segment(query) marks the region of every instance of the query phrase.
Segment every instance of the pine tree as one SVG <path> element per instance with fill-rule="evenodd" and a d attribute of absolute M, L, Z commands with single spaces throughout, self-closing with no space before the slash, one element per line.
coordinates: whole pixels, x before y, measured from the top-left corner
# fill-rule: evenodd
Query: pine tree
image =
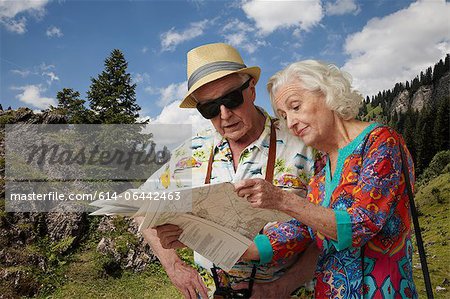
<path fill-rule="evenodd" d="M 92 83 L 88 92 L 88 98 L 90 101 L 90 107 L 94 113 L 96 123 L 121 124 L 126 124 L 135 123 L 139 116 L 138 112 L 141 108 L 137 105 L 135 92 L 136 84 L 131 84 L 131 76 L 127 71 L 128 64 L 122 52 L 115 48 L 104 62 L 105 70 L 96 78 L 91 79 Z"/>
<path fill-rule="evenodd" d="M 1 104 L 0 105 L 0 110 L 3 110 L 3 108 Z"/>
<path fill-rule="evenodd" d="M 398 122 L 399 118 L 397 113 L 395 110 L 392 114 L 391 121 L 390 119 L 389 126 L 397 130 L 398 126 Z"/>
<path fill-rule="evenodd" d="M 414 161 L 418 161 L 416 159 L 416 147 L 415 138 L 416 140 L 415 131 L 415 126 L 416 122 L 415 115 L 414 111 L 410 108 L 408 108 L 408 109 L 404 115 L 404 122 L 401 131 L 408 149 L 412 156 Z"/>
<path fill-rule="evenodd" d="M 420 86 L 419 78 L 417 75 L 413 80 L 411 86 L 411 94 L 413 94 L 418 90 Z"/>
<path fill-rule="evenodd" d="M 450 97 L 446 97 L 448 98 L 443 98 L 438 102 L 436 115 L 434 121 L 433 131 L 433 135 L 434 143 L 436 151 L 448 150 L 450 147 Z"/>
<path fill-rule="evenodd" d="M 397 125 L 396 130 L 401 133 L 403 133 L 404 126 L 405 120 L 405 114 L 404 114 L 399 111 L 395 113 L 397 113 Z"/>
<path fill-rule="evenodd" d="M 428 68 L 427 68 L 425 76 L 425 80 L 424 84 L 427 85 L 433 84 L 432 83 L 432 68 L 430 67 Z"/>
<path fill-rule="evenodd" d="M 414 139 L 414 147 L 415 151 L 416 151 L 414 156 L 415 166 L 416 175 L 422 172 L 423 168 L 423 159 L 424 155 L 423 155 L 426 149 L 427 143 L 424 126 L 426 125 L 425 122 L 424 110 L 421 110 L 423 111 L 418 113 L 416 124 L 415 122 Z"/>
<path fill-rule="evenodd" d="M 445 70 L 448 71 L 450 70 L 450 54 L 447 54 L 445 58 L 444 67 Z"/>
<path fill-rule="evenodd" d="M 420 79 L 419 81 L 420 85 L 424 85 L 426 84 L 425 80 L 425 76 L 422 70 L 420 73 Z"/>
<path fill-rule="evenodd" d="M 435 85 L 447 70 L 442 59 L 436 64 L 435 65 L 433 71 L 433 82 Z"/>
<path fill-rule="evenodd" d="M 51 106 L 50 110 L 56 111 L 57 110 L 68 117 L 68 123 L 77 124 L 89 123 L 91 118 L 88 109 L 84 105 L 85 101 L 79 98 L 81 93 L 70 88 L 63 88 L 63 90 L 57 93 L 58 105 L 56 108 Z"/>
<path fill-rule="evenodd" d="M 360 107 L 358 115 L 358 119 L 363 120 L 365 120 L 365 116 L 367 115 L 367 105 L 365 101 L 363 101 L 361 107 Z"/>
<path fill-rule="evenodd" d="M 436 114 L 436 109 L 432 106 L 424 108 L 420 113 L 416 125 L 416 153 L 417 158 L 416 163 L 416 173 L 421 174 L 429 164 L 437 151 L 435 145 L 433 138 L 433 133 L 434 129 L 432 125 Z"/>

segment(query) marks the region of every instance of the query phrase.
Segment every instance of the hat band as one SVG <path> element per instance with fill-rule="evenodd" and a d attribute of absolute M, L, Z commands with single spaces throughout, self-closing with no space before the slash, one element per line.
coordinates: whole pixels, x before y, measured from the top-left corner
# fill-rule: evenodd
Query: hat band
<path fill-rule="evenodd" d="M 205 65 L 199 68 L 192 73 L 188 80 L 188 89 L 189 89 L 199 80 L 209 74 L 219 71 L 227 70 L 232 71 L 239 70 L 247 67 L 245 66 L 247 65 L 228 61 L 216 61 L 218 62 L 213 62 Z"/>

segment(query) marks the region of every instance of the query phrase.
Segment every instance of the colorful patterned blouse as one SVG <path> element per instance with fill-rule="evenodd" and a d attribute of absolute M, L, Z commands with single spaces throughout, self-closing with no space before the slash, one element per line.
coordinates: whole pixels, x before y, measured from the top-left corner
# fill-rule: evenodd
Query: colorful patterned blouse
<path fill-rule="evenodd" d="M 310 181 L 308 197 L 311 202 L 334 209 L 337 223 L 337 241 L 333 240 L 317 232 L 313 236 L 322 252 L 316 270 L 315 298 L 418 298 L 412 275 L 412 246 L 410 236 L 410 218 L 409 201 L 403 173 L 401 155 L 399 146 L 403 146 L 408 156 L 409 173 L 412 184 L 414 180 L 413 162 L 400 135 L 391 128 L 377 124 L 371 124 L 355 139 L 339 151 L 335 173 L 331 176 L 329 163 Z M 296 244 L 298 250 L 302 250 L 302 244 Z M 306 236 L 301 242 L 309 242 Z M 304 225 L 301 230 L 306 230 Z"/>
<path fill-rule="evenodd" d="M 228 141 L 215 131 L 209 130 L 200 133 L 174 150 L 170 161 L 149 178 L 141 188 L 155 190 L 204 185 L 208 161 L 211 150 L 214 144 L 214 159 L 211 177 L 211 183 L 226 182 L 237 182 L 243 179 L 252 178 L 264 178 L 265 176 L 270 136 L 270 118 L 267 113 L 263 111 L 266 118 L 264 131 L 258 139 L 243 150 L 239 158 L 238 169 L 234 170 L 231 150 Z M 280 130 L 278 121 L 275 122 L 277 136 L 276 147 L 276 158 L 275 162 L 273 184 L 282 188 L 292 188 L 303 191 L 306 196 L 307 185 L 314 172 L 315 152 L 296 137 L 289 134 L 288 130 Z M 268 246 L 272 245 L 274 249 L 284 248 L 286 243 L 297 237 L 290 232 L 297 231 L 297 223 L 291 221 L 286 223 L 276 223 L 268 224 L 264 232 L 268 237 Z M 288 256 L 278 263 L 259 265 L 256 277 L 258 281 L 271 281 L 281 276 L 289 265 L 295 261 L 294 257 Z M 252 268 L 252 264 L 239 262 L 230 272 L 233 278 L 249 278 Z M 197 264 L 209 270 L 213 266 L 207 259 L 196 253 L 194 257 Z M 282 226 L 282 230 L 277 228 Z"/>

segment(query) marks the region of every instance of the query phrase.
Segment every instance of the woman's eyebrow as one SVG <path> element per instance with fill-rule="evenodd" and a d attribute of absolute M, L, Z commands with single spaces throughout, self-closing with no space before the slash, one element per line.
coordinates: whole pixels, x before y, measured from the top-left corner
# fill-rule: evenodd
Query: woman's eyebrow
<path fill-rule="evenodd" d="M 293 105 L 291 104 L 295 102 L 299 102 L 301 101 L 299 98 L 295 97 L 294 99 L 292 95 L 288 97 L 285 102 L 286 106 L 288 106 Z"/>

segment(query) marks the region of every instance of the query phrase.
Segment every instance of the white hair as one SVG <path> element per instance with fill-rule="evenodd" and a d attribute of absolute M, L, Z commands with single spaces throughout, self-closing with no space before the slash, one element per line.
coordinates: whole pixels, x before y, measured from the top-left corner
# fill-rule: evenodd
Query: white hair
<path fill-rule="evenodd" d="M 362 103 L 363 99 L 362 95 L 351 87 L 352 78 L 350 74 L 344 71 L 340 70 L 337 66 L 314 60 L 306 60 L 293 63 L 284 69 L 278 72 L 271 77 L 267 84 L 267 88 L 275 114 L 280 118 L 277 114 L 277 110 L 275 104 L 274 94 L 284 85 L 290 83 L 295 83 L 299 80 L 300 88 L 304 88 L 310 91 L 320 91 L 325 97 L 325 102 L 327 106 L 338 114 L 342 119 L 347 120 L 354 118 L 358 115 L 359 109 Z"/>

